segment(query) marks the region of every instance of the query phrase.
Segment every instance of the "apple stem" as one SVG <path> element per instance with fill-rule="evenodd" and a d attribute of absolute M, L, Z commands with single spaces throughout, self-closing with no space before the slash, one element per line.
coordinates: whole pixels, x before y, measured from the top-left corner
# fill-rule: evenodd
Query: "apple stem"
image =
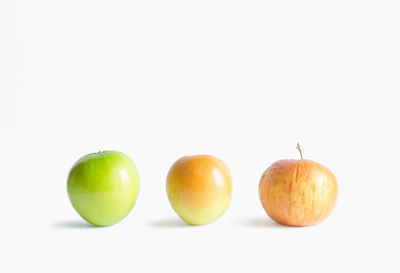
<path fill-rule="evenodd" d="M 298 150 L 300 154 L 301 158 L 302 161 L 303 159 L 303 157 L 301 148 L 298 142 L 297 143 L 297 147 L 296 147 Z"/>

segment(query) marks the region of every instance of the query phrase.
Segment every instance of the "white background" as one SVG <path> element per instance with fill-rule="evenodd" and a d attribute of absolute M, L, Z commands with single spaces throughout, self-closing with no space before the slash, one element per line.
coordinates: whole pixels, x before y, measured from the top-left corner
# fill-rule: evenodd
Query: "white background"
<path fill-rule="evenodd" d="M 108 1 L 102 0 L 36 1 L 0 0 L 0 146 L 0 272 L 268 272 L 399 272 L 399 212 L 400 98 L 400 1 L 339 0 L 335 1 L 178 0 Z M 291 228 L 278 225 L 267 217 L 258 199 L 258 183 L 263 171 L 277 159 L 300 157 L 295 148 L 297 140 L 302 144 L 305 157 L 325 165 L 336 175 L 339 185 L 339 198 L 333 214 L 319 226 L 305 228 Z M 117 225 L 107 228 L 95 228 L 85 223 L 71 207 L 66 192 L 67 174 L 73 163 L 84 154 L 108 149 L 123 151 L 135 161 L 141 176 L 141 188 L 138 200 L 130 215 Z M 165 191 L 165 178 L 170 165 L 182 155 L 205 154 L 216 155 L 230 167 L 234 181 L 233 201 L 224 216 L 208 226 L 192 227 L 183 223 L 170 207 Z"/>

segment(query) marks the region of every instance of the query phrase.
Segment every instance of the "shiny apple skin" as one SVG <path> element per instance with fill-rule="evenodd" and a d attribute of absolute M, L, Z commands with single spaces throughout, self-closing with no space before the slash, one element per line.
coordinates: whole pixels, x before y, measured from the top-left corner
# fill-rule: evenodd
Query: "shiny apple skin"
<path fill-rule="evenodd" d="M 334 208 L 338 193 L 338 187 L 336 179 L 332 172 L 325 167 L 319 164 L 309 160 L 281 160 L 272 164 L 263 174 L 260 180 L 259 187 L 259 196 L 264 209 L 271 218 L 280 224 L 299 227 L 306 226 L 315 225 L 321 222 L 329 216 Z"/>
<path fill-rule="evenodd" d="M 114 151 L 104 151 L 97 153 L 89 154 L 79 159 L 73 166 L 69 173 L 67 185 L 68 194 L 72 205 L 81 217 L 91 224 L 102 227 L 114 225 L 127 216 L 135 204 L 139 190 L 139 176 L 135 165 L 131 159 L 126 155 L 120 152 Z"/>
<path fill-rule="evenodd" d="M 173 164 L 168 173 L 166 187 L 168 198 L 173 208 L 180 218 L 191 225 L 203 225 L 211 222 L 217 219 L 225 212 L 229 205 L 231 200 L 232 188 L 231 175 L 229 169 L 222 161 L 215 157 L 208 155 L 199 155 L 195 156 L 186 156 L 181 158 Z"/>

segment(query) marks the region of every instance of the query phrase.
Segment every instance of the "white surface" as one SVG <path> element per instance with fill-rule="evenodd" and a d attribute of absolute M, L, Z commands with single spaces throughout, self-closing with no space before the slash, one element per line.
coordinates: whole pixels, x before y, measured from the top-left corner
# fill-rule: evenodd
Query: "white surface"
<path fill-rule="evenodd" d="M 399 197 L 400 183 L 398 175 L 400 147 L 399 117 L 400 63 L 400 3 L 396 1 L 229 1 L 216 0 L 77 1 L 20 1 L 2 0 L 0 4 L 0 107 L 2 155 L 0 159 L 0 272 L 151 272 L 351 272 L 399 272 Z M 339 184 L 339 199 L 333 214 L 322 225 L 306 228 L 289 228 L 277 225 L 267 218 L 259 202 L 257 188 L 260 175 L 274 160 L 299 157 L 295 148 L 297 140 L 302 144 L 305 157 L 325 165 L 335 173 Z M 71 207 L 66 192 L 66 180 L 69 169 L 80 156 L 100 150 L 115 149 L 127 153 L 137 164 L 141 177 L 141 189 L 138 201 L 130 215 L 118 225 L 101 229 L 88 227 Z M 182 224 L 169 205 L 165 192 L 165 176 L 172 163 L 182 155 L 208 153 L 219 157 L 229 166 L 234 178 L 233 200 L 229 209 L 218 221 L 206 226 L 192 227 Z"/>

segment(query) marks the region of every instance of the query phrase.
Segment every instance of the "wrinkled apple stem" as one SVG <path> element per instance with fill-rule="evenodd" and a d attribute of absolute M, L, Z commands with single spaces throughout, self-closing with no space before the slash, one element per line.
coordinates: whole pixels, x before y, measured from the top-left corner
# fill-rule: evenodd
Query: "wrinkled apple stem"
<path fill-rule="evenodd" d="M 298 150 L 300 154 L 301 158 L 302 161 L 303 159 L 303 157 L 301 148 L 299 144 L 300 143 L 297 143 L 297 147 L 296 147 Z"/>

